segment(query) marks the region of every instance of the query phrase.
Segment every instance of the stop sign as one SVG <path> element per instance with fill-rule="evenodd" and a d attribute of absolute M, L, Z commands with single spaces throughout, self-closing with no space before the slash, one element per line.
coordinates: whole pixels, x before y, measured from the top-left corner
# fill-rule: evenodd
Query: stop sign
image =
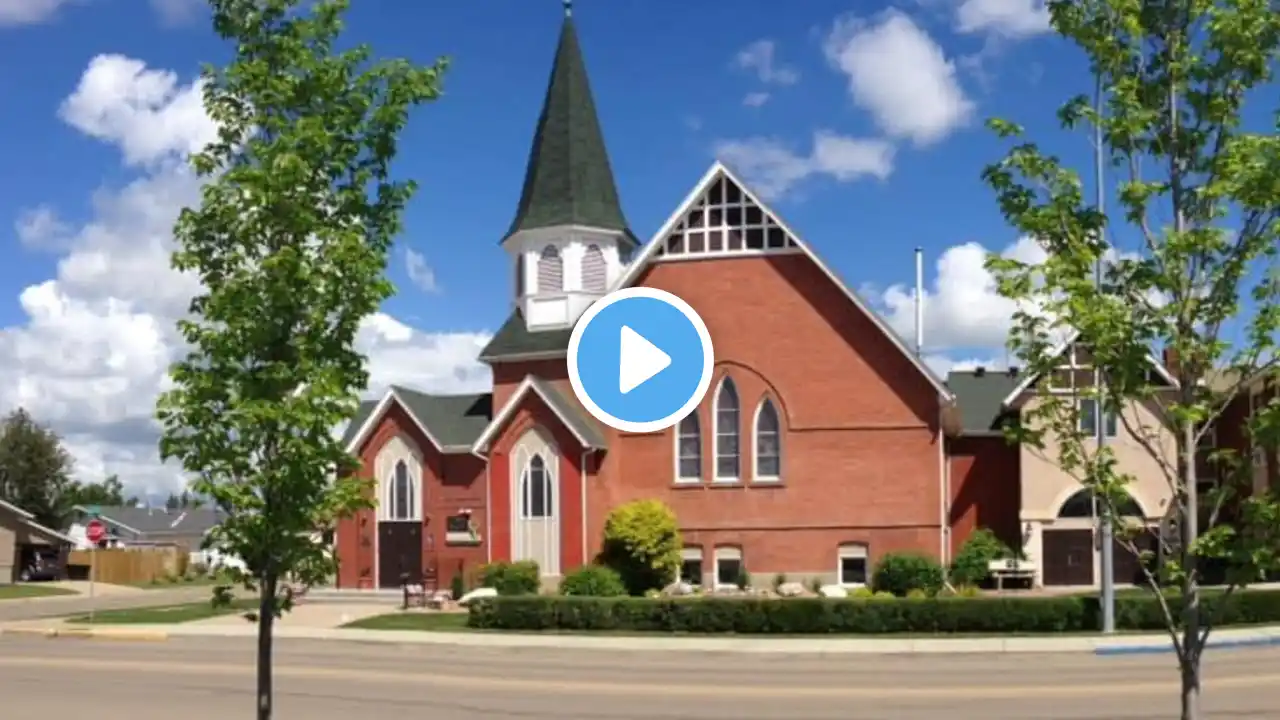
<path fill-rule="evenodd" d="M 106 527 L 100 520 L 95 518 L 89 521 L 85 529 L 86 540 L 90 543 L 96 545 L 104 539 L 106 534 Z"/>

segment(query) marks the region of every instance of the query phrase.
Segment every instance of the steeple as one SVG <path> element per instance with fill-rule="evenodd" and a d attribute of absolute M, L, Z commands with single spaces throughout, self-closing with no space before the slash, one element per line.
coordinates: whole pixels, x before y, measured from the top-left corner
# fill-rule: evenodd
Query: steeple
<path fill-rule="evenodd" d="M 633 248 L 637 243 L 623 215 L 590 87 L 572 14 L 572 0 L 564 0 L 564 18 L 549 83 L 530 152 L 520 202 L 506 239 L 523 231 L 570 226 L 581 226 L 620 233 L 619 243 Z"/>

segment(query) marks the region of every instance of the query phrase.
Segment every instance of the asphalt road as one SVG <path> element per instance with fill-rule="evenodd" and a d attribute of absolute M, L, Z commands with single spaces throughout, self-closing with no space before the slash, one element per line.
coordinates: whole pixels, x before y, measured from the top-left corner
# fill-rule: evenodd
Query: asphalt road
<path fill-rule="evenodd" d="M 103 595 L 92 598 L 84 595 L 40 597 L 0 601 L 0 622 L 8 622 L 58 616 L 83 614 L 92 610 L 121 609 L 193 602 L 212 598 L 212 589 L 206 586 L 171 589 L 158 589 L 118 595 Z"/>
<path fill-rule="evenodd" d="M 444 720 L 571 718 L 585 720 L 844 720 L 949 718 L 958 720 L 1163 719 L 1177 717 L 1175 669 L 1170 655 L 1099 657 L 1088 655 L 1035 655 L 771 656 L 698 653 L 626 653 L 298 641 L 279 641 L 276 656 L 276 720 L 349 720 L 362 717 L 421 717 Z M 0 637 L 0 695 L 4 720 L 39 720 L 46 717 L 98 717 L 137 720 L 229 720 L 254 718 L 253 644 L 247 640 L 191 638 L 155 643 Z M 1275 718 L 1280 702 L 1280 648 L 1227 650 L 1210 653 L 1205 709 L 1210 718 Z"/>

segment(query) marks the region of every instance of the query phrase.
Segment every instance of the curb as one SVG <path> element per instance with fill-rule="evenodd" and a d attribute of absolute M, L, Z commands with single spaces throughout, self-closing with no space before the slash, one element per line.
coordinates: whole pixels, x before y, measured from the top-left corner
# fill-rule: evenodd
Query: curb
<path fill-rule="evenodd" d="M 1265 632 L 1257 635 L 1219 638 L 1210 637 L 1205 649 L 1214 650 L 1225 650 L 1251 648 L 1262 648 L 1280 646 L 1280 633 Z M 1175 650 L 1172 642 L 1146 644 L 1121 644 L 1102 646 L 1095 649 L 1094 654 L 1101 656 L 1142 655 L 1149 654 L 1171 654 Z"/>
<path fill-rule="evenodd" d="M 118 629 L 102 629 L 77 627 L 63 628 L 41 627 L 17 627 L 15 628 L 0 628 L 0 635 L 32 637 L 41 637 L 49 639 L 111 640 L 125 642 L 162 642 L 168 640 L 170 634 L 164 631 L 152 630 L 139 631 Z"/>

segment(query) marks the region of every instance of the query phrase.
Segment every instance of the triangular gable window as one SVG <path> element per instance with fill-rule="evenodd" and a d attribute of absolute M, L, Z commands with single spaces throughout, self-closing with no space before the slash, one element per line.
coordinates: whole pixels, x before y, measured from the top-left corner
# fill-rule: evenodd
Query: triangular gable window
<path fill-rule="evenodd" d="M 695 202 L 657 250 L 656 257 L 669 259 L 738 253 L 755 254 L 778 252 L 794 252 L 798 247 L 794 239 L 767 210 L 750 200 L 738 185 L 722 175 L 713 182 L 704 195 Z"/>

